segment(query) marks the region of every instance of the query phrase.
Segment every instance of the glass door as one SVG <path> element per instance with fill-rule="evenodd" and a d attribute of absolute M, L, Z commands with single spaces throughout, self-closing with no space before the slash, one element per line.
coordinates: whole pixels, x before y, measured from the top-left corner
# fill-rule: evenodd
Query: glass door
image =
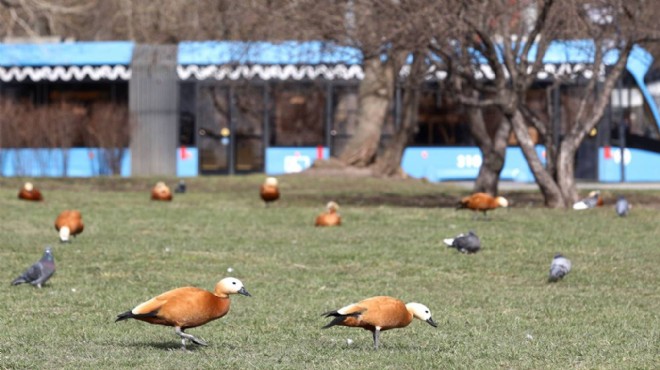
<path fill-rule="evenodd" d="M 263 86 L 237 86 L 233 88 L 234 102 L 234 107 L 232 111 L 234 119 L 235 169 L 236 173 L 260 172 L 264 171 L 264 122 L 267 118 L 266 106 L 268 99 L 265 94 L 265 87 Z"/>
<path fill-rule="evenodd" d="M 230 172 L 231 159 L 230 152 L 232 150 L 230 124 L 230 88 L 221 86 L 203 85 L 199 87 L 197 103 L 197 127 L 200 174 L 226 174 Z"/>

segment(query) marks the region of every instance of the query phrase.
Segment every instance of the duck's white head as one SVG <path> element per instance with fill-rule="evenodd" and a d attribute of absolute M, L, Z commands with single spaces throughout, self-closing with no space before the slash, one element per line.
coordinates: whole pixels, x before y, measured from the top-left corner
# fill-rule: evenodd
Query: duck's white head
<path fill-rule="evenodd" d="M 160 189 L 161 188 L 165 188 L 166 186 L 166 184 L 164 182 L 160 181 L 156 183 L 155 187 Z"/>
<path fill-rule="evenodd" d="M 70 230 L 68 226 L 64 226 L 60 228 L 59 233 L 60 240 L 63 244 L 64 243 L 69 241 L 70 234 Z"/>
<path fill-rule="evenodd" d="M 265 184 L 269 186 L 276 186 L 278 185 L 278 181 L 277 178 L 273 177 L 269 177 L 265 179 Z"/>
<path fill-rule="evenodd" d="M 600 196 L 600 191 L 596 190 L 595 191 L 591 191 L 588 196 L 590 198 L 595 198 Z"/>
<path fill-rule="evenodd" d="M 216 285 L 215 289 L 216 295 L 223 295 L 225 296 L 231 294 L 239 294 L 247 296 L 251 296 L 245 288 L 242 282 L 238 279 L 232 277 L 228 277 L 219 281 Z"/>
<path fill-rule="evenodd" d="M 327 203 L 326 207 L 328 211 L 335 211 L 335 212 L 339 210 L 339 206 L 336 202 L 332 201 L 331 201 Z"/>
<path fill-rule="evenodd" d="M 416 318 L 426 322 L 432 326 L 437 328 L 437 323 L 433 319 L 429 308 L 423 304 L 417 303 L 412 302 L 407 304 L 406 305 L 407 310 Z"/>
<path fill-rule="evenodd" d="M 496 201 L 499 206 L 504 208 L 508 207 L 508 203 L 509 204 L 507 199 L 503 197 L 499 196 L 497 198 L 496 196 Z"/>
<path fill-rule="evenodd" d="M 24 185 L 24 189 L 27 191 L 32 191 L 34 188 L 33 184 L 30 182 L 26 182 Z"/>

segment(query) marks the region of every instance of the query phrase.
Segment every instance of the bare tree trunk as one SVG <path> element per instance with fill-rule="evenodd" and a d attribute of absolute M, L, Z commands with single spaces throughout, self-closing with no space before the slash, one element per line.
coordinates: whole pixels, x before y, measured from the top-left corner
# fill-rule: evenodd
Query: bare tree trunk
<path fill-rule="evenodd" d="M 575 156 L 577 148 L 580 144 L 573 138 L 563 140 L 562 142 L 558 158 L 557 175 L 557 182 L 565 200 L 565 206 L 569 207 L 577 200 L 578 196 L 574 173 L 575 163 Z"/>
<path fill-rule="evenodd" d="M 507 141 L 511 128 L 510 122 L 506 119 L 502 119 L 493 139 L 487 132 L 482 109 L 475 106 L 467 106 L 466 110 L 468 115 L 470 130 L 482 154 L 482 163 L 474 187 L 474 192 L 485 192 L 495 196 L 498 192 L 498 187 L 501 171 L 504 165 L 507 145 Z"/>
<path fill-rule="evenodd" d="M 546 206 L 554 208 L 559 208 L 567 206 L 565 199 L 558 185 L 546 170 L 537 154 L 533 141 L 529 135 L 525 121 L 519 110 L 516 110 L 512 116 L 509 116 L 514 132 L 525 157 L 539 187 L 544 196 Z"/>
<path fill-rule="evenodd" d="M 374 163 L 380 141 L 381 133 L 394 88 L 394 69 L 391 61 L 382 62 L 379 55 L 375 55 L 363 61 L 364 76 L 359 89 L 359 106 L 357 131 L 347 144 L 339 159 L 343 164 L 359 167 L 366 167 Z"/>

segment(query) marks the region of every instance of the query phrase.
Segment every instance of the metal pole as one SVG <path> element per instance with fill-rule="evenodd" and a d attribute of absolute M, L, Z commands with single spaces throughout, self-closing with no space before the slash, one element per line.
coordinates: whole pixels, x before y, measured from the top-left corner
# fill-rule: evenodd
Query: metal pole
<path fill-rule="evenodd" d="M 599 121 L 596 126 L 596 133 L 595 138 L 596 144 L 592 153 L 593 153 L 595 160 L 595 167 L 593 172 L 592 172 L 595 176 L 594 180 L 598 181 L 600 179 L 599 166 L 600 157 L 599 155 L 600 147 L 602 140 L 602 131 L 603 133 L 602 126 L 604 121 L 602 117 Z M 601 84 L 597 82 L 594 87 L 594 91 L 595 99 L 593 100 L 597 100 L 601 92 L 600 90 Z"/>
<path fill-rule="evenodd" d="M 622 77 L 620 77 L 618 81 L 619 93 L 619 104 L 621 111 L 621 116 L 619 122 L 619 138 L 620 160 L 620 182 L 625 182 L 625 165 L 624 161 L 625 143 L 625 112 L 623 100 L 623 88 Z"/>
<path fill-rule="evenodd" d="M 332 128 L 333 124 L 332 120 L 333 114 L 332 110 L 333 104 L 333 88 L 332 83 L 333 82 L 329 81 L 326 86 L 326 92 L 325 123 L 325 144 L 331 156 L 333 154 L 332 145 Z"/>
<path fill-rule="evenodd" d="M 230 133 L 229 137 L 228 160 L 228 171 L 229 175 L 235 175 L 235 155 L 236 145 L 235 141 L 236 137 L 235 132 L 236 125 L 235 118 L 236 120 L 235 99 L 234 89 L 232 85 L 229 88 L 229 127 Z"/>
<path fill-rule="evenodd" d="M 266 171 L 266 154 L 270 144 L 270 98 L 269 83 L 265 81 L 263 92 L 263 132 L 262 136 L 263 158 L 263 166 L 262 171 Z"/>

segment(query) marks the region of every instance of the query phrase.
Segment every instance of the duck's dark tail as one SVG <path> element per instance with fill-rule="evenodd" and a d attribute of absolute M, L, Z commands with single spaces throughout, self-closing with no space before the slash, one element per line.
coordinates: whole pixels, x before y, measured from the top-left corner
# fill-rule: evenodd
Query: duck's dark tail
<path fill-rule="evenodd" d="M 133 318 L 134 319 L 139 319 L 153 317 L 157 317 L 158 311 L 160 310 L 154 310 L 154 311 L 144 314 L 133 314 L 132 311 L 127 311 L 118 315 L 115 321 L 115 322 L 122 321 L 124 320 Z"/>
<path fill-rule="evenodd" d="M 116 322 L 121 321 L 132 318 L 134 317 L 133 313 L 129 310 L 130 311 L 127 311 L 118 315 L 115 321 Z"/>
<path fill-rule="evenodd" d="M 341 314 L 337 312 L 339 311 L 333 310 L 335 311 L 330 311 L 323 314 L 322 315 L 322 316 L 327 317 L 334 317 L 331 322 L 321 328 L 325 329 L 333 326 L 342 324 L 346 318 L 351 317 L 357 317 L 362 313 L 360 312 L 356 312 L 349 314 Z"/>

